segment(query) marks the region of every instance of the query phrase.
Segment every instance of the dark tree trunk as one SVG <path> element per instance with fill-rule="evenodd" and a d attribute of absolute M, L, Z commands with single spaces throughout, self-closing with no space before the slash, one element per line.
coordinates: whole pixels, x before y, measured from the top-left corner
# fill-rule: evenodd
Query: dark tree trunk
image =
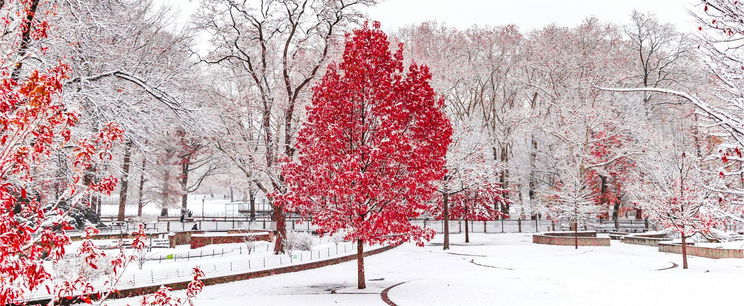
<path fill-rule="evenodd" d="M 64 192 L 67 173 L 66 172 L 66 160 L 65 156 L 62 152 L 58 152 L 56 160 L 57 162 L 57 167 L 56 174 L 57 178 L 55 180 L 54 186 L 55 196 L 54 200 L 59 200 Z M 97 207 L 91 207 L 91 209 L 95 211 Z"/>
<path fill-rule="evenodd" d="M 535 174 L 537 156 L 538 148 L 538 143 L 535 136 L 533 131 L 530 136 L 531 136 L 530 168 L 529 183 L 529 193 L 530 208 L 533 219 L 538 220 L 540 216 L 536 213 L 534 208 L 537 206 L 534 203 L 536 196 L 535 192 L 537 185 Z M 537 91 L 535 91 L 532 96 L 530 100 L 530 105 L 533 112 L 537 109 L 538 105 L 538 98 L 539 96 Z"/>
<path fill-rule="evenodd" d="M 119 194 L 119 203 L 117 221 L 125 221 L 125 213 L 127 202 L 128 188 L 131 157 L 132 141 L 127 141 L 124 148 L 124 152 L 122 170 L 121 186 Z"/>
<path fill-rule="evenodd" d="M 530 164 L 529 189 L 528 196 L 529 194 L 530 211 L 532 216 L 536 221 L 539 217 L 534 208 L 536 207 L 535 203 L 536 196 L 536 192 L 537 184 L 535 174 L 535 168 L 538 144 L 536 139 L 534 135 L 531 136 L 532 151 L 530 154 Z"/>
<path fill-rule="evenodd" d="M 500 178 L 501 188 L 509 188 L 509 172 L 508 168 L 509 156 L 509 148 L 508 144 L 504 144 L 506 145 L 502 145 L 501 150 L 500 161 L 505 165 L 507 165 L 502 171 Z M 501 212 L 508 215 L 509 213 L 509 206 L 502 202 L 499 209 Z M 509 199 L 509 194 L 506 193 L 502 196 L 506 199 Z"/>
<path fill-rule="evenodd" d="M 281 206 L 273 206 L 273 218 L 276 223 L 276 230 L 275 241 L 274 254 L 280 254 L 285 252 L 284 247 L 284 241 L 286 238 L 286 217 Z"/>
<path fill-rule="evenodd" d="M 101 196 L 99 195 L 93 197 L 93 202 L 92 207 L 96 207 L 97 212 L 97 216 L 101 216 L 102 207 L 100 206 L 102 205 Z"/>
<path fill-rule="evenodd" d="M 575 222 L 574 227 L 575 249 L 578 249 L 578 222 Z"/>
<path fill-rule="evenodd" d="M 444 192 L 446 193 L 443 193 L 443 229 L 443 250 L 448 250 L 450 246 L 449 235 L 449 217 L 448 200 L 448 196 L 449 196 L 448 192 Z"/>
<path fill-rule="evenodd" d="M 21 36 L 21 40 L 18 53 L 20 59 L 26 56 L 31 42 L 31 33 L 33 29 L 34 22 L 35 16 L 40 0 L 32 0 L 23 23 Z M 15 67 L 11 73 L 11 79 L 14 81 L 18 81 L 21 70 L 23 66 L 22 61 L 18 61 L 20 62 L 15 63 Z"/>
<path fill-rule="evenodd" d="M 465 243 L 469 243 L 469 222 L 468 218 L 465 218 Z"/>
<path fill-rule="evenodd" d="M 682 243 L 681 248 L 682 248 L 683 268 L 684 269 L 688 269 L 687 252 L 686 238 L 684 234 L 681 234 L 681 239 Z"/>
<path fill-rule="evenodd" d="M 181 182 L 182 191 L 181 200 L 182 215 L 186 212 L 187 208 L 188 194 L 189 193 L 188 186 L 189 168 L 190 162 L 187 157 L 187 160 L 182 161 Z"/>
<path fill-rule="evenodd" d="M 160 216 L 164 217 L 168 215 L 168 205 L 170 189 L 169 185 L 170 183 L 170 170 L 168 166 L 166 166 L 164 170 L 162 189 L 162 206 Z"/>
<path fill-rule="evenodd" d="M 365 289 L 366 287 L 365 275 L 364 266 L 364 257 L 363 244 L 363 240 L 359 239 L 358 241 L 357 239 L 357 259 L 358 285 L 358 289 Z"/>
<path fill-rule="evenodd" d="M 146 156 L 143 156 L 143 160 L 141 166 L 140 177 L 138 189 L 138 217 L 142 217 L 142 210 L 144 205 L 143 200 L 143 189 L 145 180 L 145 176 L 146 162 L 147 161 Z"/>
<path fill-rule="evenodd" d="M 250 220 L 253 221 L 254 221 L 256 216 L 255 203 L 255 189 L 254 191 L 251 187 L 249 190 L 249 194 L 250 214 Z"/>

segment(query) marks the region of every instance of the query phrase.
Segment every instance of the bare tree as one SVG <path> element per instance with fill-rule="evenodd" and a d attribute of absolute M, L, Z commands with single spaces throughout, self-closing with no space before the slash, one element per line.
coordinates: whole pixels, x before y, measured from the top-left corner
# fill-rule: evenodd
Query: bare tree
<path fill-rule="evenodd" d="M 196 18 L 198 27 L 211 35 L 213 48 L 202 61 L 222 69 L 246 84 L 251 84 L 247 88 L 250 92 L 244 106 L 256 110 L 252 118 L 242 118 L 232 123 L 254 119 L 258 130 L 248 149 L 228 148 L 225 142 L 221 148 L 229 154 L 254 154 L 247 159 L 253 169 L 245 173 L 264 194 L 285 193 L 285 188 L 278 166 L 281 156 L 291 157 L 294 153 L 294 140 L 298 125 L 300 105 L 306 101 L 309 85 L 317 78 L 331 51 L 348 25 L 353 24 L 360 15 L 356 7 L 373 4 L 374 0 L 329 1 L 315 0 L 268 1 L 251 4 L 244 1 L 224 0 L 206 0 Z M 285 215 L 282 207 L 273 204 L 274 216 L 277 226 L 275 253 L 284 252 L 282 239 L 286 236 Z"/>

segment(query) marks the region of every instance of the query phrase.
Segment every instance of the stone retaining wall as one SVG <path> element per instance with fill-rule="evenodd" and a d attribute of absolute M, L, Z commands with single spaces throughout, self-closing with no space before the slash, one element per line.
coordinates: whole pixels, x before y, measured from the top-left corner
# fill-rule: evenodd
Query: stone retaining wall
<path fill-rule="evenodd" d="M 659 246 L 659 242 L 664 241 L 668 241 L 671 239 L 665 238 L 658 238 L 638 236 L 625 236 L 620 239 L 624 243 L 630 244 L 650 246 L 657 247 Z"/>
<path fill-rule="evenodd" d="M 191 235 L 190 240 L 190 248 L 194 249 L 214 244 L 239 243 L 245 242 L 247 238 L 252 237 L 256 240 L 271 242 L 271 236 L 269 232 L 264 232 L 260 234 L 252 233 L 229 233 L 221 235 L 208 234 L 195 234 Z"/>
<path fill-rule="evenodd" d="M 192 241 L 191 236 L 197 234 L 206 234 L 211 231 L 196 230 L 198 231 L 185 231 L 173 232 L 169 234 L 168 239 L 169 237 L 170 248 L 174 248 L 178 245 L 191 245 Z M 229 234 L 247 233 L 258 232 L 265 232 L 267 231 L 253 230 L 230 230 L 226 231 L 215 231 L 218 232 L 226 232 Z M 268 239 L 262 237 L 262 238 L 258 240 L 273 241 L 273 232 L 269 232 Z M 220 243 L 233 243 L 231 242 L 217 242 Z M 244 240 L 236 241 L 237 242 L 241 242 Z"/>
<path fill-rule="evenodd" d="M 174 248 L 178 245 L 189 245 L 191 242 L 191 235 L 194 234 L 203 234 L 206 232 L 202 231 L 182 231 L 180 232 L 174 232 L 169 234 L 168 239 L 169 237 L 170 248 Z"/>
<path fill-rule="evenodd" d="M 703 257 L 715 259 L 728 258 L 744 258 L 744 250 L 740 249 L 731 249 L 715 248 L 696 246 L 688 245 L 686 249 L 688 255 L 693 256 Z M 659 244 L 658 248 L 660 252 L 663 252 L 681 254 L 682 252 L 681 245 L 667 244 Z"/>
<path fill-rule="evenodd" d="M 574 246 L 576 243 L 576 238 L 572 234 L 571 236 L 561 233 L 561 235 L 555 235 L 555 233 L 546 233 L 542 234 L 537 234 L 533 235 L 533 243 L 540 244 L 558 245 L 569 246 Z M 610 246 L 610 238 L 597 238 L 595 233 L 585 232 L 586 234 L 582 236 L 580 231 L 578 239 L 578 246 Z"/>

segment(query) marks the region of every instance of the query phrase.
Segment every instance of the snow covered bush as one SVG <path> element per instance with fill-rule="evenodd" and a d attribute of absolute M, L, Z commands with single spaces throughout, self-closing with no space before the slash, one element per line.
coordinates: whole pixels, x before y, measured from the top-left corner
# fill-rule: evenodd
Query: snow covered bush
<path fill-rule="evenodd" d="M 246 235 L 244 239 L 245 245 L 246 243 L 247 252 L 249 255 L 252 254 L 255 249 L 257 240 L 255 235 Z"/>
<path fill-rule="evenodd" d="M 313 243 L 313 238 L 311 234 L 304 232 L 288 232 L 286 241 L 285 242 L 285 249 L 289 252 L 296 250 L 305 251 L 311 251 Z"/>

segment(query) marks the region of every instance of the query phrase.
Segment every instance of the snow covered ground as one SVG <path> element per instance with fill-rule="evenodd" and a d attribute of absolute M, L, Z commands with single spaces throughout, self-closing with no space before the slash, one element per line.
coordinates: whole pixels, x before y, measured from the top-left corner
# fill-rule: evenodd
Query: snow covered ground
<path fill-rule="evenodd" d="M 612 240 L 612 247 L 569 247 L 532 244 L 530 234 L 472 234 L 470 245 L 463 245 L 463 235 L 453 235 L 453 245 L 449 251 L 441 250 L 441 235 L 423 248 L 408 244 L 365 259 L 368 289 L 356 290 L 356 262 L 349 262 L 312 270 L 207 287 L 196 301 L 197 305 L 384 305 L 380 295 L 384 289 L 402 282 L 406 282 L 388 291 L 390 299 L 399 305 L 621 305 L 734 305 L 740 300 L 741 286 L 744 281 L 744 259 L 723 259 L 719 260 L 691 257 L 689 271 L 679 268 L 665 269 L 682 262 L 679 254 L 659 253 L 654 247 L 623 244 Z M 109 301 L 109 305 L 138 304 L 138 298 Z M 175 295 L 184 296 L 182 291 Z"/>

